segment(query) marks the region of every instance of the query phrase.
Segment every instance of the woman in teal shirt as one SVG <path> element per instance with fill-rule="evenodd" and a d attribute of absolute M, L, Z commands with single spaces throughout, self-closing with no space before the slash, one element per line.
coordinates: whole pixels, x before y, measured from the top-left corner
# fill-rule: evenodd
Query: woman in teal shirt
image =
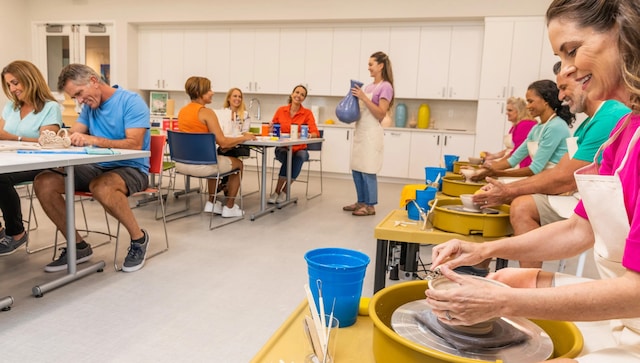
<path fill-rule="evenodd" d="M 532 117 L 538 117 L 540 121 L 530 132 L 527 138 L 509 158 L 489 165 L 484 165 L 480 172 L 473 179 L 483 178 L 487 176 L 502 177 L 524 177 L 536 174 L 547 168 L 555 166 L 567 151 L 566 139 L 571 136 L 569 128 L 575 120 L 575 115 L 571 113 L 568 106 L 563 106 L 558 97 L 559 91 L 555 82 L 548 80 L 539 80 L 529 85 L 526 95 L 527 107 Z M 528 167 L 514 169 L 526 156 L 531 156 L 532 162 Z"/>
<path fill-rule="evenodd" d="M 0 140 L 37 142 L 41 132 L 45 130 L 58 131 L 62 125 L 62 119 L 60 106 L 50 91 L 42 74 L 32 63 L 25 61 L 13 61 L 2 70 L 2 88 L 9 101 L 3 109 L 0 121 Z M 19 195 L 13 187 L 17 184 L 33 180 L 40 170 L 0 174 L 0 205 L 5 223 L 5 227 L 0 226 L 0 256 L 12 254 L 19 247 L 28 241 L 28 234 L 24 228 Z"/>

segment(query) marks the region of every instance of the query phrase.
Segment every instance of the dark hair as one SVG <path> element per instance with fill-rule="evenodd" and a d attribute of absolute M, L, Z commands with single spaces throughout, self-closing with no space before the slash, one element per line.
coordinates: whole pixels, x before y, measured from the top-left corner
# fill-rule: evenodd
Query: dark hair
<path fill-rule="evenodd" d="M 1 74 L 2 82 L 2 87 L 5 94 L 13 103 L 14 110 L 18 110 L 24 103 L 15 96 L 10 90 L 4 78 L 7 73 L 12 74 L 23 87 L 25 96 L 34 107 L 34 114 L 40 113 L 47 101 L 56 101 L 49 88 L 42 74 L 36 66 L 27 61 L 22 60 L 18 60 L 10 63 L 3 69 Z"/>
<path fill-rule="evenodd" d="M 393 88 L 394 84 L 391 62 L 388 56 L 383 52 L 379 51 L 374 53 L 369 57 L 375 59 L 378 64 L 383 64 L 383 68 L 381 74 L 383 80 L 389 82 Z M 393 103 L 395 96 L 395 94 L 389 102 L 389 107 L 391 107 Z"/>
<path fill-rule="evenodd" d="M 303 85 L 302 84 L 298 84 L 293 88 L 291 93 L 293 93 L 296 89 L 296 88 L 300 87 L 304 89 L 305 93 L 305 99 L 307 98 L 308 92 L 307 88 Z M 292 102 L 292 98 L 290 94 L 288 97 L 288 104 L 291 104 Z"/>
<path fill-rule="evenodd" d="M 193 77 L 189 77 L 185 83 L 185 91 L 192 101 L 193 100 L 197 99 L 205 94 L 211 90 L 211 82 L 208 78 L 196 76 L 191 76 Z"/>
<path fill-rule="evenodd" d="M 528 90 L 533 90 L 553 109 L 555 113 L 567 123 L 571 128 L 575 120 L 575 115 L 570 112 L 570 106 L 562 105 L 562 101 L 558 100 L 559 90 L 555 82 L 548 80 L 540 80 L 532 83 L 528 86 Z"/>

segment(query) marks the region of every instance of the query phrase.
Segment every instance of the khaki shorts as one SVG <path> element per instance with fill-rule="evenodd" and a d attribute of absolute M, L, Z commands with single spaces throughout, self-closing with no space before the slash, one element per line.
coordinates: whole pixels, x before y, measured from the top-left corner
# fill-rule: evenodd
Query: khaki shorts
<path fill-rule="evenodd" d="M 218 163 L 211 165 L 203 165 L 187 164 L 176 162 L 175 168 L 177 172 L 197 177 L 209 177 L 214 176 L 219 173 L 221 174 L 226 173 L 232 170 L 232 163 L 230 158 L 222 155 L 217 155 L 217 159 Z"/>
<path fill-rule="evenodd" d="M 548 195 L 542 194 L 533 194 L 532 196 L 537 208 L 539 214 L 541 226 L 566 219 L 558 214 L 552 207 L 549 202 Z"/>

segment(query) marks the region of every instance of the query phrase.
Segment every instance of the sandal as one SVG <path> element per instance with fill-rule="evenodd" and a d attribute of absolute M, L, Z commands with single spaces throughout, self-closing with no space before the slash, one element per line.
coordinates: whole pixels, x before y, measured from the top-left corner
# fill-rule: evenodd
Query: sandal
<path fill-rule="evenodd" d="M 365 205 L 360 208 L 352 212 L 352 215 L 357 216 L 366 216 L 375 215 L 375 210 L 373 206 L 372 206 Z"/>
<path fill-rule="evenodd" d="M 350 211 L 352 212 L 357 210 L 365 206 L 363 203 L 356 202 L 356 203 L 342 207 L 343 211 Z"/>

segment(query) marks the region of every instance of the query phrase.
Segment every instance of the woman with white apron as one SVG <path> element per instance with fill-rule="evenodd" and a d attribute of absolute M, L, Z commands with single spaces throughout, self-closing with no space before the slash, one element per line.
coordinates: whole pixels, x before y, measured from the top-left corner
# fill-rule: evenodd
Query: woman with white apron
<path fill-rule="evenodd" d="M 393 78 L 390 59 L 384 52 L 376 52 L 369 58 L 368 67 L 371 75 L 374 79 L 373 83 L 363 88 L 358 87 L 352 88 L 352 94 L 359 99 L 361 118 L 356 122 L 351 154 L 351 168 L 357 195 L 357 202 L 343 207 L 343 211 L 349 211 L 356 216 L 364 216 L 375 215 L 375 206 L 377 202 L 377 173 L 381 170 L 383 159 L 383 146 L 384 130 L 380 123 L 384 118 L 393 102 Z"/>

